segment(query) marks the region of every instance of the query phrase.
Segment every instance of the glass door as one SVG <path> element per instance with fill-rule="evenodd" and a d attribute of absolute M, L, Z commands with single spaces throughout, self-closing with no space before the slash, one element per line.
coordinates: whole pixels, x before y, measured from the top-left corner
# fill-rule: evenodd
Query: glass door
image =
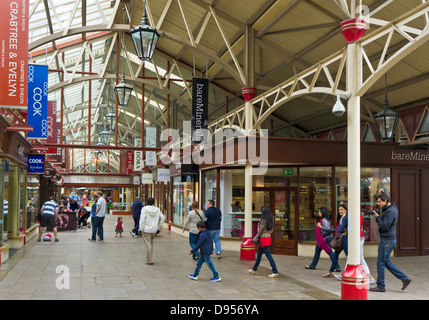
<path fill-rule="evenodd" d="M 297 253 L 297 238 L 296 227 L 297 223 L 296 214 L 296 190 L 284 190 L 280 191 L 276 191 L 272 192 L 272 198 L 274 210 L 274 217 L 275 225 L 272 237 L 273 243 L 273 253 L 281 254 L 296 255 Z"/>

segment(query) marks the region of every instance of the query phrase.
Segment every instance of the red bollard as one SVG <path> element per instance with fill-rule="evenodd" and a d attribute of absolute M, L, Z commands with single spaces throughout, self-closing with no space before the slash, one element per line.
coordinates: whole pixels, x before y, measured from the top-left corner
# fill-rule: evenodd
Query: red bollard
<path fill-rule="evenodd" d="M 342 275 L 341 292 L 341 300 L 367 300 L 367 287 L 368 289 L 367 277 L 362 268 L 361 265 L 347 265 L 346 269 Z"/>
<path fill-rule="evenodd" d="M 171 220 L 169 220 L 168 232 L 169 231 L 171 231 Z"/>
<path fill-rule="evenodd" d="M 252 238 L 243 238 L 243 243 L 241 244 L 240 253 L 240 258 L 241 260 L 250 261 L 254 261 L 255 259 L 256 253 L 256 249 L 254 244 L 253 243 Z"/>

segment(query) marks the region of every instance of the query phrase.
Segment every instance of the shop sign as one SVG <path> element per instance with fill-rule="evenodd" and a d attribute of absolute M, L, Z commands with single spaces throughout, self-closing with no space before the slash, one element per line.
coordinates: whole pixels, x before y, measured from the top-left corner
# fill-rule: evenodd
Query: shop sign
<path fill-rule="evenodd" d="M 190 164 L 192 165 L 186 164 L 182 164 L 181 167 L 181 182 L 185 182 L 188 181 L 188 176 L 190 179 L 190 180 L 195 182 L 199 180 L 199 167 L 198 165 Z"/>
<path fill-rule="evenodd" d="M 151 148 L 155 148 L 156 146 L 156 128 L 154 127 L 146 127 L 146 133 L 145 137 L 146 143 L 146 147 Z M 147 166 L 156 166 L 156 152 L 154 151 L 146 151 L 145 164 Z"/>
<path fill-rule="evenodd" d="M 135 172 L 139 172 L 142 171 L 143 165 L 143 151 L 139 151 L 137 150 L 135 151 L 134 152 L 134 170 Z"/>
<path fill-rule="evenodd" d="M 126 170 L 127 174 L 133 174 L 134 172 L 133 167 L 134 169 L 134 156 L 133 151 L 127 150 L 127 165 Z"/>
<path fill-rule="evenodd" d="M 193 78 L 192 103 L 192 122 L 191 126 L 192 134 L 192 143 L 199 143 L 206 140 L 205 134 L 207 134 L 208 122 L 208 100 L 209 80 L 206 78 Z"/>
<path fill-rule="evenodd" d="M 157 169 L 157 181 L 160 182 L 169 182 L 170 180 L 170 169 Z"/>
<path fill-rule="evenodd" d="M 33 131 L 27 133 L 27 138 L 40 139 L 46 139 L 48 135 L 48 66 L 31 64 L 28 67 L 28 105 L 27 124 L 33 127 Z"/>
<path fill-rule="evenodd" d="M 2 90 L 0 90 L 0 108 L 27 109 L 27 89 L 28 67 L 28 34 L 29 6 L 29 0 L 1 0 L 0 9 L 0 82 L 2 85 Z"/>
<path fill-rule="evenodd" d="M 418 152 L 398 152 L 392 151 L 391 156 L 391 160 L 411 161 L 429 161 L 429 154 Z"/>
<path fill-rule="evenodd" d="M 141 183 L 144 185 L 151 185 L 153 182 L 153 177 L 152 173 L 142 173 L 141 176 Z"/>
<path fill-rule="evenodd" d="M 28 173 L 43 174 L 44 174 L 45 170 L 45 156 L 43 155 L 37 155 L 29 154 L 28 157 Z"/>
<path fill-rule="evenodd" d="M 132 184 L 130 180 L 130 177 L 110 176 L 98 176 L 78 175 L 64 175 L 64 183 L 69 184 L 98 184 L 125 185 Z"/>

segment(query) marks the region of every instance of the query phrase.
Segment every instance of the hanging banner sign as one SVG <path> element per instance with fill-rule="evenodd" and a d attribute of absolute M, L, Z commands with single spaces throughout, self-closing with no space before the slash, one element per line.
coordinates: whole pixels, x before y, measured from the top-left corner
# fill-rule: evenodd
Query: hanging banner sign
<path fill-rule="evenodd" d="M 1 0 L 0 5 L 0 82 L 2 85 L 0 92 L 0 108 L 27 109 L 27 89 L 28 67 L 28 40 L 29 0 Z"/>
<path fill-rule="evenodd" d="M 134 163 L 133 165 L 134 160 L 134 156 L 133 151 L 128 150 L 127 153 L 127 159 L 126 164 L 127 162 L 126 173 L 129 174 L 133 174 L 134 172 L 133 167 L 134 169 Z"/>
<path fill-rule="evenodd" d="M 57 108 L 57 102 L 55 101 L 48 101 L 48 105 L 47 130 L 47 134 L 46 143 L 51 143 L 55 144 L 60 142 L 58 141 L 57 140 L 57 121 L 56 123 L 57 118 L 56 114 Z M 50 154 L 57 155 L 57 148 L 48 148 L 48 150 L 45 154 Z"/>
<path fill-rule="evenodd" d="M 205 78 L 193 78 L 192 105 L 192 143 L 199 143 L 205 140 L 207 132 L 208 124 L 208 100 L 209 80 Z"/>
<path fill-rule="evenodd" d="M 27 124 L 33 127 L 33 132 L 28 132 L 26 137 L 36 139 L 47 139 L 48 135 L 48 66 L 30 64 L 28 67 L 28 105 Z"/>
<path fill-rule="evenodd" d="M 143 151 L 136 151 L 138 150 L 134 151 L 134 172 L 138 172 L 142 171 L 143 165 Z"/>
<path fill-rule="evenodd" d="M 146 143 L 146 147 L 153 148 L 157 147 L 156 146 L 156 128 L 154 127 L 146 127 L 146 133 L 145 137 Z M 148 166 L 156 166 L 156 152 L 154 151 L 146 151 L 145 165 Z"/>

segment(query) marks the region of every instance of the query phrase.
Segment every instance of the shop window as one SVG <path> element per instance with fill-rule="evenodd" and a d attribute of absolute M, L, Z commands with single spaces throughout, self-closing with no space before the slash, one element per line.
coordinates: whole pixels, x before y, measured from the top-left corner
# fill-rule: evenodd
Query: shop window
<path fill-rule="evenodd" d="M 216 204 L 217 197 L 216 190 L 216 183 L 217 185 L 216 178 L 216 170 L 210 170 L 204 172 L 204 188 L 203 192 L 204 196 L 204 201 L 213 200 L 214 200 Z M 205 207 L 205 203 L 204 202 L 203 207 Z"/>
<path fill-rule="evenodd" d="M 193 201 L 196 200 L 194 193 L 194 182 L 192 182 L 190 178 L 189 181 L 182 182 L 180 176 L 173 178 L 173 223 L 180 225 L 183 225 L 187 218 Z"/>
<path fill-rule="evenodd" d="M 6 245 L 7 241 L 7 227 L 8 205 L 8 196 L 7 198 L 8 192 L 8 173 L 6 169 L 7 161 L 0 159 L 0 216 L 0 233 L 1 231 L 0 245 L 2 246 Z"/>
<path fill-rule="evenodd" d="M 375 209 L 377 205 L 376 198 L 380 189 L 383 189 L 385 193 L 391 195 L 391 185 L 390 168 L 361 168 L 361 174 L 360 191 L 361 197 L 360 214 L 364 216 L 363 229 L 365 241 L 379 242 L 378 226 L 376 222 L 368 212 Z M 347 203 L 348 188 L 347 185 L 347 167 L 337 167 L 335 180 L 336 186 L 336 209 L 340 203 Z"/>
<path fill-rule="evenodd" d="M 319 167 L 315 168 L 305 167 L 300 167 L 300 175 L 298 195 L 299 225 L 299 240 L 310 240 L 315 241 L 315 225 L 318 220 L 318 212 L 320 208 L 325 207 L 330 212 L 332 208 L 331 200 L 332 194 L 331 186 L 332 174 L 332 167 Z"/>

